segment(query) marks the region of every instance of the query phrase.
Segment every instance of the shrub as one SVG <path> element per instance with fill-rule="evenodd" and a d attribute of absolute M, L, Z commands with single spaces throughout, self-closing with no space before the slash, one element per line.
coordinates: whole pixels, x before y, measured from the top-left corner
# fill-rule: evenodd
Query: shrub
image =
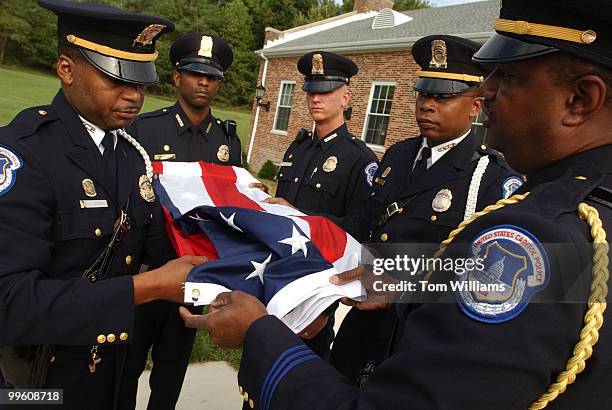
<path fill-rule="evenodd" d="M 278 171 L 278 167 L 270 160 L 267 160 L 262 167 L 259 172 L 257 176 L 260 178 L 264 179 L 273 180 L 276 176 Z"/>

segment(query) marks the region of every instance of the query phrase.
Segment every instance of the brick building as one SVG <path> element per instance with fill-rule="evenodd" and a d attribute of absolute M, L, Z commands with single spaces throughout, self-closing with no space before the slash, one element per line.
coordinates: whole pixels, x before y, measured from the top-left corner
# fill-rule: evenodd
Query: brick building
<path fill-rule="evenodd" d="M 450 34 L 467 38 L 482 43 L 493 33 L 492 22 L 499 12 L 499 2 L 495 0 L 399 12 L 391 10 L 391 0 L 356 0 L 354 11 L 330 19 L 284 31 L 267 28 L 264 47 L 256 52 L 261 58 L 258 81 L 266 89 L 261 103 L 270 102 L 269 111 L 254 103 L 247 158 L 252 170 L 258 171 L 267 159 L 279 163 L 284 152 L 300 128 L 312 129 L 314 125 L 308 114 L 305 94 L 302 90 L 303 76 L 297 71 L 296 64 L 300 56 L 315 49 L 335 52 L 350 57 L 359 65 L 359 73 L 351 81 L 351 114 L 347 124 L 352 133 L 361 138 L 380 156 L 393 143 L 419 134 L 414 117 L 414 101 L 412 89 L 419 68 L 411 57 L 410 48 L 418 38 L 433 34 Z"/>

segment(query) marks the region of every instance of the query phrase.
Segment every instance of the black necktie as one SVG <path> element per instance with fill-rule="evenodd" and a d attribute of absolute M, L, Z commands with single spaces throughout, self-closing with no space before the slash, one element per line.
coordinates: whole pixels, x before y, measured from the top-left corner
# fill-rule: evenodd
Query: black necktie
<path fill-rule="evenodd" d="M 105 135 L 102 141 L 104 148 L 103 158 L 108 167 L 114 179 L 116 176 L 116 160 L 114 142 L 114 136 L 110 131 L 106 131 Z"/>
<path fill-rule="evenodd" d="M 421 154 L 421 158 L 417 162 L 412 172 L 410 178 L 413 182 L 415 178 L 423 174 L 427 169 L 427 162 L 431 155 L 431 148 L 427 147 L 423 147 Z"/>

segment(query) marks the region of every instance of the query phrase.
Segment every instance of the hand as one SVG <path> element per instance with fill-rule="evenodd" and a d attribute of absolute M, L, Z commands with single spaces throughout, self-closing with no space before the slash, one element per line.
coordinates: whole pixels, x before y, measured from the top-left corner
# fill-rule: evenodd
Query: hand
<path fill-rule="evenodd" d="M 207 330 L 210 334 L 212 342 L 221 347 L 230 348 L 242 346 L 246 332 L 253 322 L 262 317 L 268 315 L 264 305 L 258 299 L 253 296 L 241 291 L 221 292 L 211 303 L 209 309 L 209 313 L 205 315 L 194 315 L 190 311 L 183 307 L 179 307 L 179 312 L 187 327 Z"/>
<path fill-rule="evenodd" d="M 159 268 L 133 276 L 134 288 L 134 296 L 136 305 L 160 299 L 181 302 L 183 301 L 184 285 L 188 274 L 194 266 L 200 265 L 208 261 L 208 258 L 201 256 L 191 256 L 187 255 L 170 261 Z"/>
<path fill-rule="evenodd" d="M 269 189 L 268 188 L 265 184 L 258 182 L 256 183 L 251 183 L 249 184 L 249 188 L 257 188 L 261 190 L 265 193 L 267 194 L 269 193 Z"/>
<path fill-rule="evenodd" d="M 374 281 L 380 281 L 387 283 L 397 283 L 398 281 L 388 275 L 375 275 L 368 271 L 361 264 L 359 267 L 330 277 L 330 283 L 340 286 L 357 280 L 361 280 L 362 284 L 366 290 L 367 298 L 365 301 L 358 301 L 347 298 L 343 298 L 339 301 L 345 305 L 354 307 L 360 310 L 377 310 L 387 308 L 393 300 L 393 295 L 387 292 L 376 292 L 374 289 Z"/>
<path fill-rule="evenodd" d="M 315 337 L 326 325 L 328 321 L 329 316 L 321 314 L 312 322 L 297 335 L 303 339 L 311 339 Z"/>
<path fill-rule="evenodd" d="M 293 206 L 293 205 L 283 198 L 279 197 L 272 197 L 274 198 L 269 198 L 263 201 L 263 202 L 271 204 L 275 204 L 282 205 L 289 207 L 293 209 L 298 210 L 297 208 Z"/>

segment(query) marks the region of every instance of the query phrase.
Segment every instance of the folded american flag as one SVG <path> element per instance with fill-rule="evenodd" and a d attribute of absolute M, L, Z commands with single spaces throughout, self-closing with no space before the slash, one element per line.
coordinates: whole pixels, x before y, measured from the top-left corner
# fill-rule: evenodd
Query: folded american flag
<path fill-rule="evenodd" d="M 278 317 L 296 333 L 300 332 L 326 308 L 340 297 L 361 298 L 366 294 L 359 282 L 339 286 L 328 283 L 331 275 L 357 268 L 365 250 L 357 241 L 327 218 L 307 215 L 286 206 L 262 203 L 269 196 L 260 190 L 248 187 L 251 182 L 259 182 L 243 168 L 204 163 L 154 162 L 154 187 L 166 214 L 166 226 L 173 244 L 179 255 L 191 254 L 208 256 L 211 261 L 194 268 L 189 274 L 185 288 L 185 302 L 200 305 L 209 304 L 221 291 L 242 290 L 259 298 L 266 306 L 269 313 Z"/>

